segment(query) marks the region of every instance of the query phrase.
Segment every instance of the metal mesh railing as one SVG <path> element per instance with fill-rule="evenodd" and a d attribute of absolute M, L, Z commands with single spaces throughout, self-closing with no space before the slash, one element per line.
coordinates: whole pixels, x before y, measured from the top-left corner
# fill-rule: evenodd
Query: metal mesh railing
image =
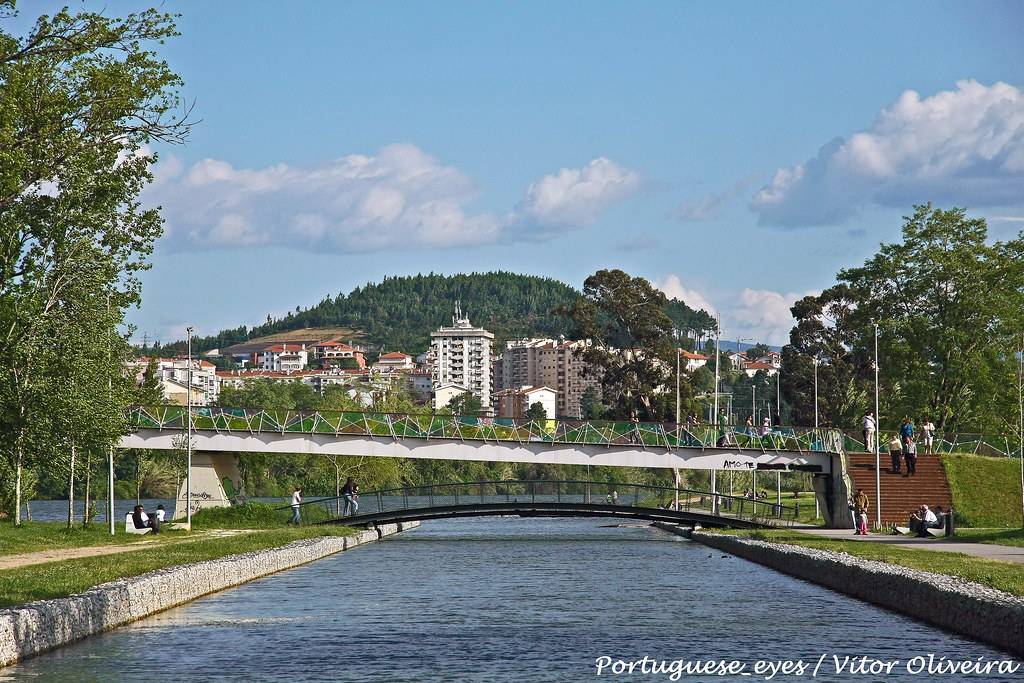
<path fill-rule="evenodd" d="M 453 415 L 278 410 L 218 407 L 196 407 L 191 410 L 193 430 L 229 433 L 299 433 L 333 435 L 360 435 L 398 439 L 406 438 L 519 443 L 538 442 L 652 448 L 724 448 L 747 449 L 765 452 L 841 452 L 843 436 L 839 430 L 792 427 L 777 427 L 761 429 L 730 426 L 690 426 L 665 423 L 619 421 L 527 420 L 470 417 Z M 130 429 L 182 430 L 186 428 L 186 408 L 178 406 L 134 406 L 125 415 Z"/>
<path fill-rule="evenodd" d="M 566 510 L 602 507 L 606 512 L 611 508 L 643 508 L 698 513 L 719 518 L 726 524 L 731 520 L 768 525 L 790 525 L 799 518 L 799 505 L 783 505 L 775 501 L 689 489 L 640 484 L 573 480 L 559 481 L 535 480 L 499 480 L 493 481 L 432 484 L 386 489 L 359 494 L 356 500 L 357 510 L 342 497 L 323 498 L 304 502 L 301 507 L 318 506 L 334 517 L 340 515 L 361 517 L 365 515 L 463 506 L 469 508 L 496 505 L 506 508 L 518 505 L 527 508 L 536 504 L 556 504 Z"/>

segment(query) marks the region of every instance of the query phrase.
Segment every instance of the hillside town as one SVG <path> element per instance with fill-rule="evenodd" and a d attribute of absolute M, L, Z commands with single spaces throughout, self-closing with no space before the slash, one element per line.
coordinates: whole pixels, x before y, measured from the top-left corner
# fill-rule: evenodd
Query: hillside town
<path fill-rule="evenodd" d="M 179 405 L 209 406 L 217 404 L 223 387 L 244 388 L 247 383 L 259 380 L 275 382 L 302 382 L 321 395 L 331 386 L 345 387 L 349 396 L 368 407 L 380 393 L 403 389 L 427 411 L 449 408 L 454 398 L 469 394 L 479 401 L 483 415 L 505 418 L 524 418 L 535 403 L 541 405 L 547 418 L 585 419 L 584 396 L 591 389 L 599 399 L 601 394 L 601 372 L 583 359 L 591 340 L 528 338 L 507 340 L 501 349 L 495 349 L 494 334 L 473 324 L 456 301 L 453 320 L 430 333 L 430 351 L 415 356 L 397 350 L 378 354 L 353 340 L 315 338 L 280 341 L 245 343 L 225 350 L 211 349 L 191 359 L 191 394 L 189 398 L 189 357 L 138 357 L 129 367 L 139 385 L 151 365 L 166 402 Z M 760 372 L 771 378 L 780 371 L 782 356 L 773 350 L 755 357 L 749 350 L 725 354 L 733 368 L 751 377 Z M 708 365 L 710 356 L 678 348 L 680 371 L 691 374 Z"/>

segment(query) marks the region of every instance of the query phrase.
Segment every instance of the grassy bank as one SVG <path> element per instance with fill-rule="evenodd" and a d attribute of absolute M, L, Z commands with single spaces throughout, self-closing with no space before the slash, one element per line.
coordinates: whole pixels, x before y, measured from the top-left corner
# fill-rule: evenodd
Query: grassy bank
<path fill-rule="evenodd" d="M 229 537 L 201 539 L 185 543 L 162 544 L 153 548 L 114 555 L 69 560 L 0 571 L 0 608 L 36 600 L 63 597 L 81 592 L 99 584 L 125 577 L 134 576 L 175 565 L 188 563 L 281 546 L 296 540 L 310 537 L 348 535 L 354 532 L 350 528 L 334 526 L 263 530 Z"/>
<path fill-rule="evenodd" d="M 85 528 L 78 526 L 68 529 L 65 522 L 27 522 L 18 527 L 8 520 L 2 520 L 0 524 L 0 556 L 40 551 L 55 550 L 104 545 L 126 545 L 140 542 L 165 541 L 172 537 L 180 537 L 180 532 L 171 532 L 157 536 L 128 534 L 119 529 L 117 535 L 111 536 L 105 523 L 95 523 Z"/>
<path fill-rule="evenodd" d="M 805 547 L 842 552 L 861 558 L 880 561 L 915 569 L 954 576 L 1019 596 L 1024 596 L 1024 565 L 973 557 L 965 554 L 903 548 L 892 545 L 861 541 L 857 542 L 819 538 L 787 530 L 756 530 L 736 532 L 736 535 L 768 541 L 781 542 Z"/>
<path fill-rule="evenodd" d="M 1012 546 L 1024 546 L 1024 529 L 986 528 L 972 528 L 958 527 L 955 540 L 960 541 Z"/>
<path fill-rule="evenodd" d="M 997 528 L 1021 528 L 1021 505 L 1020 463 L 1018 459 L 986 457 L 960 454 L 949 454 L 942 457 L 952 496 L 952 500 L 958 523 L 962 526 Z"/>

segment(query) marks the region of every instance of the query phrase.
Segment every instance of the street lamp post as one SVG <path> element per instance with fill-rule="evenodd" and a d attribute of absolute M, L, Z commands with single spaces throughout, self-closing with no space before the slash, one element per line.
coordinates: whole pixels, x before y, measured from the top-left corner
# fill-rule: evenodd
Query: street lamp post
<path fill-rule="evenodd" d="M 186 330 L 187 334 L 187 417 L 186 421 L 187 429 L 187 459 L 186 482 L 186 522 L 189 529 L 191 529 L 192 508 L 191 499 L 192 436 L 192 341 L 193 327 L 189 326 Z"/>
<path fill-rule="evenodd" d="M 880 426 L 879 401 L 879 371 L 878 348 L 878 338 L 879 332 L 878 323 L 874 321 L 874 358 L 875 392 L 875 408 L 876 434 L 880 436 L 880 432 L 877 427 Z M 880 468 L 880 443 L 881 439 L 876 437 L 875 442 L 876 500 L 876 526 L 881 529 Z"/>
<path fill-rule="evenodd" d="M 713 431 L 717 442 L 718 437 L 719 415 L 719 391 L 720 369 L 720 348 L 721 326 L 720 314 L 716 318 L 716 332 L 715 349 L 714 410 L 713 423 L 715 427 Z M 716 489 L 717 485 L 717 471 L 712 468 L 711 473 L 712 513 L 717 515 L 718 509 L 718 505 Z"/>
<path fill-rule="evenodd" d="M 1019 412 L 1019 445 L 1020 473 L 1022 497 L 1021 499 L 1022 511 L 1022 526 L 1024 526 L 1024 333 L 1022 333 L 1021 342 L 1021 347 L 1018 364 L 1018 390 Z"/>
<path fill-rule="evenodd" d="M 676 360 L 676 383 L 675 406 L 675 426 L 677 439 L 680 433 L 680 365 L 681 350 L 679 347 L 679 339 L 680 335 L 679 330 L 676 330 L 676 346 L 675 350 Z M 675 489 L 674 500 L 676 510 L 679 511 L 679 495 L 680 479 L 678 466 L 673 469 Z"/>
<path fill-rule="evenodd" d="M 813 358 L 814 370 L 814 427 L 817 433 L 819 426 L 818 388 L 818 368 L 820 361 L 817 355 Z"/>

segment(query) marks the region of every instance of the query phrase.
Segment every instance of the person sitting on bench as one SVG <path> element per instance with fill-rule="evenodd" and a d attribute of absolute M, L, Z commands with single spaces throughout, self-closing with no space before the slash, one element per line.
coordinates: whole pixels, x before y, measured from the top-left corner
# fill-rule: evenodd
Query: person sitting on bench
<path fill-rule="evenodd" d="M 150 517 L 145 513 L 142 505 L 135 505 L 132 516 L 133 524 L 136 529 L 151 528 L 154 534 L 159 533 L 159 529 L 160 523 L 156 517 Z"/>
<path fill-rule="evenodd" d="M 921 505 L 916 513 L 911 514 L 908 525 L 911 532 L 916 534 L 917 536 L 926 538 L 931 536 L 928 532 L 928 528 L 941 528 L 944 524 L 939 519 L 934 512 L 929 509 L 927 505 Z"/>

